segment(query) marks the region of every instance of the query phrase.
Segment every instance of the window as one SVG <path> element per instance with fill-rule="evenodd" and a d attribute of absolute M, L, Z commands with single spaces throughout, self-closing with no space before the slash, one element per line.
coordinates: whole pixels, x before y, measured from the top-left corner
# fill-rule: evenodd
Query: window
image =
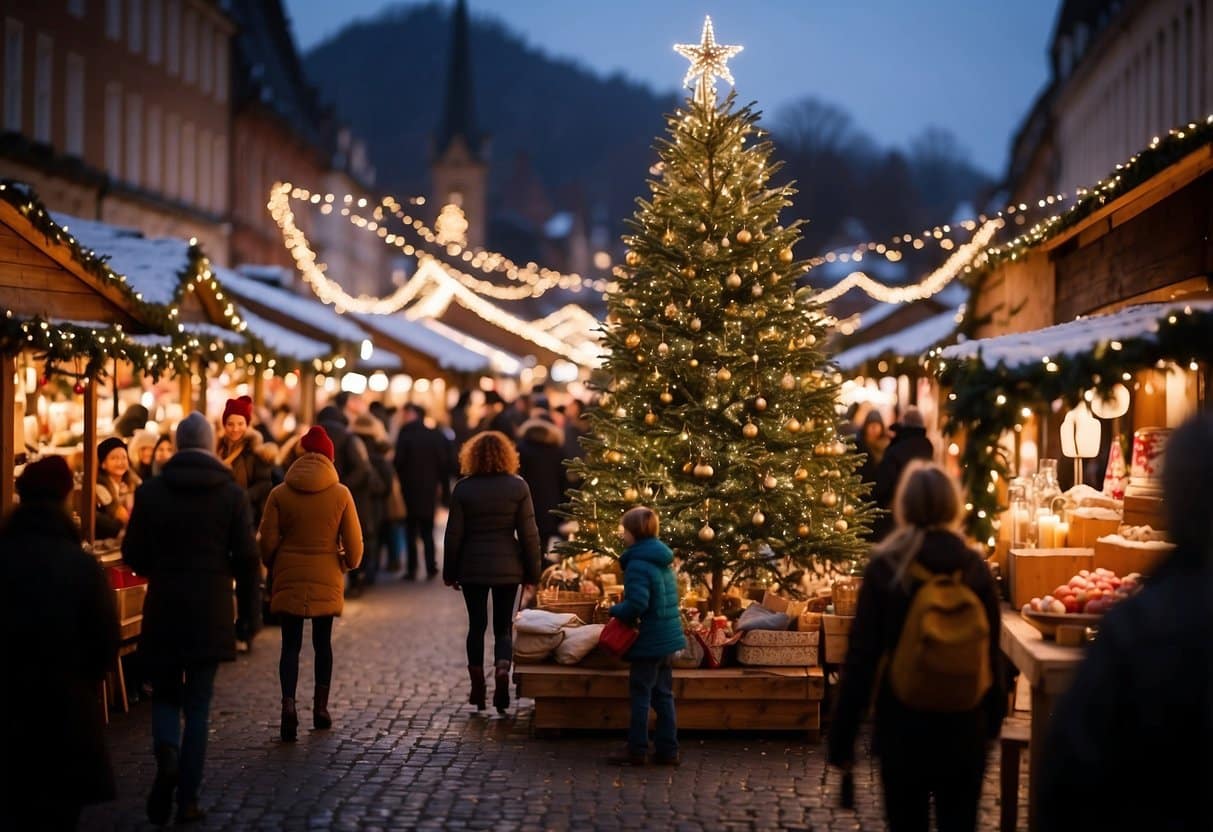
<path fill-rule="evenodd" d="M 129 0 L 128 7 L 127 30 L 128 45 L 131 51 L 139 55 L 143 50 L 143 11 L 142 6 L 143 0 Z"/>
<path fill-rule="evenodd" d="M 180 121 L 178 115 L 170 113 L 165 119 L 164 192 L 170 197 L 175 198 L 179 196 L 180 173 Z"/>
<path fill-rule="evenodd" d="M 113 178 L 118 178 L 120 174 L 122 158 L 121 138 L 122 124 L 122 94 L 120 85 L 114 81 L 106 84 L 105 113 L 105 165 L 107 174 Z"/>
<path fill-rule="evenodd" d="M 162 129 L 161 111 L 155 107 L 149 107 L 146 120 L 146 185 L 149 190 L 159 191 L 161 187 L 161 167 Z"/>
<path fill-rule="evenodd" d="M 181 13 L 180 0 L 166 0 L 165 17 L 165 41 L 166 69 L 169 75 L 176 76 L 180 70 L 180 56 L 181 42 L 180 38 L 181 20 Z"/>
<path fill-rule="evenodd" d="M 68 0 L 67 5 L 67 10 L 69 14 L 78 18 L 83 18 L 85 15 L 85 0 Z"/>
<path fill-rule="evenodd" d="M 217 99 L 221 102 L 227 102 L 229 93 L 229 65 L 230 57 L 228 39 L 222 32 L 216 32 L 214 47 L 215 79 L 215 91 Z"/>
<path fill-rule="evenodd" d="M 197 22 L 195 14 L 192 10 L 187 8 L 184 12 L 183 21 L 183 42 L 182 46 L 183 58 L 183 80 L 188 84 L 195 83 L 197 75 L 197 35 L 196 26 Z"/>
<path fill-rule="evenodd" d="M 200 130 L 198 137 L 198 172 L 197 205 L 205 210 L 210 208 L 212 187 L 211 170 L 211 136 L 209 130 Z"/>
<path fill-rule="evenodd" d="M 23 24 L 8 17 L 5 22 L 4 105 L 4 129 L 19 132 L 23 128 L 22 110 L 23 74 Z"/>
<path fill-rule="evenodd" d="M 66 58 L 65 88 L 65 150 L 67 154 L 79 158 L 84 158 L 84 123 L 85 113 L 84 60 L 79 54 L 69 53 Z"/>
<path fill-rule="evenodd" d="M 213 82 L 213 28 L 204 20 L 199 20 L 199 40 L 198 49 L 200 61 L 199 73 L 200 89 L 205 94 L 211 94 Z"/>
<path fill-rule="evenodd" d="M 115 40 L 120 40 L 122 33 L 122 10 L 121 6 L 124 0 L 106 0 L 106 16 L 105 33 L 108 38 Z"/>
<path fill-rule="evenodd" d="M 163 32 L 162 17 L 163 11 L 162 0 L 147 0 L 146 34 L 147 38 L 147 58 L 151 64 L 156 65 L 160 63 L 163 55 Z"/>
<path fill-rule="evenodd" d="M 181 184 L 180 195 L 182 200 L 188 203 L 193 203 L 195 199 L 196 171 L 197 160 L 195 126 L 188 121 L 182 128 L 181 157 Z"/>
<path fill-rule="evenodd" d="M 36 51 L 34 101 L 34 141 L 52 144 L 53 71 L 53 39 L 48 35 L 39 33 L 36 40 Z"/>
<path fill-rule="evenodd" d="M 213 145 L 213 174 L 214 182 L 212 203 L 216 213 L 225 213 L 227 206 L 228 183 L 227 160 L 227 152 L 226 137 L 222 134 L 214 136 Z"/>
<path fill-rule="evenodd" d="M 139 185 L 142 180 L 142 169 L 143 164 L 142 143 L 143 122 L 142 117 L 142 104 L 141 97 L 137 94 L 132 93 L 127 95 L 126 120 L 126 155 L 125 178 L 131 185 Z"/>

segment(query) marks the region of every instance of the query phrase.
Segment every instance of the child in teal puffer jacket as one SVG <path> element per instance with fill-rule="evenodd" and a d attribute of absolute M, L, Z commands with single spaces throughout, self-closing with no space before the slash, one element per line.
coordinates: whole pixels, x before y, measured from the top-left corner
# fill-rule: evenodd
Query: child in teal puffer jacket
<path fill-rule="evenodd" d="M 624 573 L 624 599 L 610 609 L 610 615 L 632 625 L 638 624 L 639 636 L 625 657 L 631 664 L 630 676 L 631 716 L 627 750 L 608 759 L 612 764 L 637 766 L 646 764 L 649 745 L 648 718 L 650 707 L 656 712 L 655 763 L 662 765 L 679 765 L 679 759 L 673 689 L 672 656 L 686 646 L 679 605 L 677 586 L 672 566 L 674 553 L 656 537 L 660 528 L 655 512 L 645 507 L 636 507 L 625 513 L 621 521 L 623 540 L 628 545 L 621 558 Z"/>

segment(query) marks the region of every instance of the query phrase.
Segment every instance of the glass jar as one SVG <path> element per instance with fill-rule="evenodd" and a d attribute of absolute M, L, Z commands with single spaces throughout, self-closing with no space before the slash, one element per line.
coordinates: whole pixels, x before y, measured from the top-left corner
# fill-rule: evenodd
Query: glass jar
<path fill-rule="evenodd" d="M 1015 549 L 1032 548 L 1036 545 L 1035 528 L 1035 510 L 1031 483 L 1023 478 L 1016 478 L 1008 485 L 1008 500 L 1009 504 L 1006 522 L 1010 523 L 1010 534 L 1011 548 Z"/>

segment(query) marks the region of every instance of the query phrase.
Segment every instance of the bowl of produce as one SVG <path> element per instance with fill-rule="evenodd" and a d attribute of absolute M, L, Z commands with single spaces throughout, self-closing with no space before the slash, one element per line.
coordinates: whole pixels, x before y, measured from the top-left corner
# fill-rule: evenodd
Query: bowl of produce
<path fill-rule="evenodd" d="M 1130 596 L 1140 588 L 1141 576 L 1135 573 L 1121 578 L 1110 570 L 1101 568 L 1092 571 L 1083 570 L 1048 595 L 1033 599 L 1021 609 L 1021 616 L 1039 630 L 1045 638 L 1054 638 L 1058 627 L 1065 625 L 1088 627 L 1096 624 L 1105 613 L 1118 602 Z"/>

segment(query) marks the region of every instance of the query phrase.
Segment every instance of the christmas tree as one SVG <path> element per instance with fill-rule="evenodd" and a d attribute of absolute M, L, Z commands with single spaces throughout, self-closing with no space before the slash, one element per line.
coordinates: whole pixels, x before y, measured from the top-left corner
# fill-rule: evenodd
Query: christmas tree
<path fill-rule="evenodd" d="M 800 223 L 779 224 L 794 190 L 769 184 L 778 169 L 752 106 L 737 107 L 734 94 L 718 105 L 714 88 L 716 76 L 733 83 L 725 61 L 741 48 L 716 44 L 708 18 L 701 44 L 675 48 L 693 61 L 687 80 L 697 82 L 695 94 L 668 121 L 668 139 L 660 140 L 651 191 L 628 224 L 626 267 L 608 297 L 607 358 L 598 406 L 589 413 L 590 435 L 583 440 L 587 456 L 571 467 L 581 483 L 567 508 L 579 529 L 564 551 L 620 554 L 617 520 L 632 505 L 647 504 L 661 516 L 662 537 L 681 558 L 681 569 L 710 586 L 712 609 L 719 611 L 726 584 L 753 579 L 795 589 L 801 572 L 816 559 L 836 562 L 857 557 L 866 549 L 862 537 L 872 513 L 855 471 L 861 459 L 838 435 L 838 377 L 823 351 L 828 328 L 809 288 L 796 286 L 806 267 L 793 258 Z"/>

